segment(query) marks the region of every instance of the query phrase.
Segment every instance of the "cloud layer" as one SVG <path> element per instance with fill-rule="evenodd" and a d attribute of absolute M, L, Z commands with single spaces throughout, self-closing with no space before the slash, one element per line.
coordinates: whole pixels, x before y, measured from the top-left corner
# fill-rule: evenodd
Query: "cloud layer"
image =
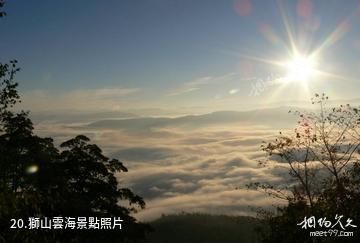
<path fill-rule="evenodd" d="M 137 214 L 138 219 L 150 220 L 158 217 L 162 214 L 176 213 L 182 211 L 221 214 L 248 215 L 253 213 L 249 206 L 268 206 L 273 202 L 262 193 L 245 190 L 245 184 L 252 182 L 271 182 L 275 184 L 282 182 L 282 178 L 287 172 L 284 164 L 275 163 L 270 167 L 264 168 L 258 166 L 258 161 L 262 159 L 265 154 L 259 149 L 262 141 L 271 139 L 279 130 L 275 127 L 270 127 L 269 118 L 258 119 L 267 112 L 231 113 L 227 112 L 209 114 L 201 116 L 191 116 L 175 118 L 140 118 L 113 120 L 105 120 L 78 126 L 60 123 L 41 123 L 36 127 L 39 134 L 55 136 L 59 140 L 64 140 L 80 133 L 89 136 L 93 142 L 99 144 L 107 155 L 122 160 L 129 169 L 129 173 L 122 173 L 117 176 L 122 184 L 129 187 L 144 198 L 147 203 L 147 208 Z M 255 124 L 241 122 L 245 118 L 249 121 L 262 121 Z M 278 116 L 275 111 L 266 111 L 271 115 Z M 260 124 L 265 121 L 268 126 Z M 240 122 L 233 122 L 238 118 Z"/>

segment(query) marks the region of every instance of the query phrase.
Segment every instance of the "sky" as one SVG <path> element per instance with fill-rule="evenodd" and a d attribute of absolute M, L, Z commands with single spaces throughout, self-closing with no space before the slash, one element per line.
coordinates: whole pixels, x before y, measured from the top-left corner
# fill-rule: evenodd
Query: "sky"
<path fill-rule="evenodd" d="M 73 1 L 7 0 L 5 8 L 8 15 L 0 21 L 0 27 L 3 33 L 0 44 L 2 62 L 16 57 L 22 70 L 17 77 L 26 107 L 32 110 L 90 110 L 95 111 L 158 108 L 172 110 L 182 109 L 188 113 L 214 110 L 244 109 L 272 103 L 287 103 L 283 100 L 307 100 L 314 92 L 325 92 L 334 98 L 358 98 L 357 91 L 360 87 L 357 79 L 359 75 L 360 31 L 357 26 L 360 19 L 359 0 L 320 0 L 276 1 L 248 0 L 127 0 L 117 1 L 81 0 Z M 285 63 L 293 58 L 294 48 L 303 56 L 316 55 L 316 70 L 322 70 L 305 82 L 294 82 L 284 85 L 272 81 L 287 75 L 288 67 L 275 64 L 281 62 Z"/>
<path fill-rule="evenodd" d="M 245 189 L 246 184 L 252 182 L 266 182 L 281 186 L 290 174 L 283 162 L 274 160 L 269 167 L 259 167 L 258 162 L 264 159 L 265 154 L 260 148 L 261 142 L 273 139 L 280 130 L 291 131 L 296 125 L 296 118 L 288 112 L 288 105 L 298 106 L 310 103 L 310 97 L 315 93 L 327 93 L 332 100 L 359 99 L 360 53 L 360 0 L 170 0 L 62 0 L 7 0 L 5 5 L 6 17 L 0 20 L 0 63 L 17 58 L 21 71 L 16 75 L 23 101 L 22 106 L 36 114 L 34 121 L 36 135 L 54 137 L 56 145 L 79 134 L 84 134 L 101 147 L 107 156 L 122 160 L 130 172 L 117 174 L 119 181 L 145 199 L 148 207 L 137 214 L 138 219 L 151 220 L 165 214 L 178 213 L 183 211 L 238 215 L 251 215 L 250 206 L 269 206 L 275 203 L 263 194 Z"/>

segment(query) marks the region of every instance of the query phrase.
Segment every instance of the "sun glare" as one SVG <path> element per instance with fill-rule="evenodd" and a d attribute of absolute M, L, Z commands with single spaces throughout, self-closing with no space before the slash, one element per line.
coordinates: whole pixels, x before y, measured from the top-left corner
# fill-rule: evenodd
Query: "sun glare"
<path fill-rule="evenodd" d="M 291 81 L 300 82 L 305 82 L 309 81 L 309 79 L 313 77 L 315 72 L 315 63 L 313 59 L 309 57 L 300 55 L 295 55 L 290 61 L 285 64 L 287 70 L 286 79 L 287 80 L 293 82 Z"/>
<path fill-rule="evenodd" d="M 295 55 L 291 60 L 287 62 L 285 66 L 286 66 L 287 70 L 286 79 L 291 82 L 305 82 L 309 81 L 310 78 L 314 76 L 315 72 L 315 64 L 314 60 L 310 57 L 309 56 Z"/>

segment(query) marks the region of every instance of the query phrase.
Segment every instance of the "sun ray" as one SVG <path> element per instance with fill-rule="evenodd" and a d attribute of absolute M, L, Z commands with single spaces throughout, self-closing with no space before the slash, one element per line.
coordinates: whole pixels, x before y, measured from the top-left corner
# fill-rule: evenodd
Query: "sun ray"
<path fill-rule="evenodd" d="M 296 47 L 294 38 L 287 15 L 286 16 L 286 12 L 282 3 L 280 0 L 277 0 L 278 4 L 283 23 L 284 24 L 287 35 L 291 49 L 291 53 L 295 53 L 297 52 L 297 48 Z"/>
<path fill-rule="evenodd" d="M 325 49 L 329 47 L 334 44 L 342 38 L 348 30 L 349 28 L 349 22 L 346 20 L 336 27 L 334 31 L 329 34 L 329 35 L 315 51 L 313 51 L 311 55 L 315 55 L 314 56 L 318 55 Z"/>
<path fill-rule="evenodd" d="M 276 43 L 278 47 L 282 47 L 285 55 L 284 59 L 264 57 L 258 54 L 253 55 L 249 53 L 232 52 L 224 50 L 222 53 L 233 55 L 243 59 L 270 65 L 274 66 L 273 73 L 277 77 L 281 77 L 277 82 L 273 82 L 276 87 L 272 89 L 271 99 L 284 92 L 289 92 L 284 90 L 288 88 L 293 89 L 294 95 L 297 91 L 300 96 L 310 96 L 311 89 L 316 86 L 316 82 L 328 81 L 332 82 L 344 80 L 348 81 L 353 79 L 340 74 L 321 69 L 321 65 L 319 65 L 325 49 L 336 43 L 347 33 L 350 24 L 350 20 L 353 16 L 353 14 L 349 16 L 330 33 L 323 41 L 313 48 L 309 48 L 303 49 L 301 45 L 295 37 L 299 38 L 302 36 L 297 36 L 293 25 L 287 11 L 285 2 L 279 0 L 277 1 L 284 31 L 284 37 L 277 36 L 272 32 L 269 26 L 260 26 L 260 33 L 271 43 Z"/>
<path fill-rule="evenodd" d="M 317 69 L 317 70 L 314 71 L 318 74 L 318 75 L 326 77 L 333 78 L 345 81 L 351 81 L 355 82 L 358 81 L 349 77 L 342 76 L 337 74 L 325 71 Z"/>
<path fill-rule="evenodd" d="M 346 33 L 349 30 L 350 26 L 351 19 L 356 16 L 359 12 L 359 9 L 357 8 L 344 20 L 327 36 L 323 42 L 316 50 L 312 52 L 313 55 L 317 55 L 326 48 L 327 48 L 334 44 L 342 38 Z"/>
<path fill-rule="evenodd" d="M 239 55 L 242 57 L 250 60 L 257 61 L 263 63 L 274 65 L 281 66 L 285 65 L 284 64 L 283 62 L 269 59 L 253 56 L 243 55 Z"/>

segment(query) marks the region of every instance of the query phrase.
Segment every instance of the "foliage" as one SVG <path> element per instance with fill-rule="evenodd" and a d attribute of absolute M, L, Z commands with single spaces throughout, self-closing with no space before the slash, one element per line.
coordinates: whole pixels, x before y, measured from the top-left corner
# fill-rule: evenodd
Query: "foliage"
<path fill-rule="evenodd" d="M 33 242 L 58 240 L 96 242 L 102 239 L 119 242 L 125 242 L 135 239 L 141 239 L 148 227 L 137 222 L 130 214 L 138 208 L 144 208 L 145 204 L 141 197 L 136 195 L 130 190 L 126 188 L 119 188 L 115 173 L 127 172 L 127 168 L 119 161 L 115 159 L 108 159 L 97 145 L 88 143 L 91 141 L 85 136 L 80 135 L 61 144 L 61 150 L 56 149 L 51 138 L 42 138 L 33 134 L 33 125 L 27 113 L 23 111 L 16 113 L 9 109 L 15 104 L 19 97 L 16 88 L 17 84 L 13 80 L 13 74 L 16 69 L 8 70 L 11 65 L 1 65 L 2 89 L 0 96 L 1 100 L 0 166 L 1 203 L 0 201 L 1 234 L 8 242 L 15 241 Z M 121 217 L 124 221 L 124 229 L 120 231 L 113 231 L 104 233 L 92 232 L 31 232 L 24 230 L 9 230 L 10 218 L 45 217 L 53 217 L 61 215 L 71 217 L 83 216 L 100 217 Z M 128 201 L 130 206 L 119 206 L 118 201 Z"/>
<path fill-rule="evenodd" d="M 259 238 L 257 235 L 256 229 L 262 226 L 261 222 L 255 218 L 242 216 L 235 216 L 213 215 L 194 213 L 180 213 L 182 214 L 170 215 L 164 215 L 160 218 L 150 223 L 154 230 L 154 232 L 149 235 L 147 243 L 166 243 L 170 242 L 175 243 L 183 242 L 192 243 L 204 242 L 209 243 L 236 243 L 240 242 L 245 243 L 252 243 L 259 242 Z"/>
<path fill-rule="evenodd" d="M 1 11 L 1 9 L 4 5 L 5 1 L 4 0 L 0 0 L 0 18 L 5 16 L 7 14 L 3 11 Z"/>
<path fill-rule="evenodd" d="M 90 143 L 90 139 L 83 135 L 79 135 L 61 144 L 59 149 L 55 147 L 52 138 L 44 138 L 37 136 L 33 133 L 33 124 L 29 116 L 29 112 L 21 111 L 16 112 L 13 107 L 21 101 L 17 89 L 18 84 L 14 79 L 16 73 L 20 70 L 17 66 L 17 61 L 13 60 L 6 64 L 0 64 L 0 241 L 13 242 L 97 242 L 104 240 L 111 242 L 135 242 L 143 239 L 149 227 L 139 222 L 130 215 L 137 210 L 145 208 L 145 203 L 142 198 L 136 195 L 129 188 L 119 188 L 118 178 L 122 172 L 127 172 L 127 168 L 119 160 L 107 158 L 98 146 Z M 10 229 L 10 219 L 23 219 L 26 225 L 29 217 L 49 218 L 58 216 L 67 217 L 120 217 L 123 221 L 122 230 L 56 230 L 42 230 Z M 0 10 L 4 2 L 0 0 Z M 4 13 L 0 11 L 0 18 Z"/>
<path fill-rule="evenodd" d="M 268 231 L 264 233 L 264 242 L 305 242 L 310 240 L 309 232 L 296 225 L 306 217 L 314 216 L 318 218 L 333 218 L 337 215 L 342 215 L 346 218 L 350 218 L 359 223 L 360 201 L 359 155 L 360 141 L 360 110 L 348 104 L 333 108 L 327 108 L 328 97 L 324 94 L 320 95 L 316 94 L 311 103 L 318 105 L 319 109 L 315 112 L 294 112 L 299 118 L 298 125 L 292 133 L 285 134 L 281 132 L 274 140 L 263 144 L 262 148 L 268 155 L 267 160 L 261 163 L 262 166 L 272 166 L 279 163 L 286 164 L 289 170 L 290 178 L 282 188 L 265 183 L 258 183 L 248 184 L 249 188 L 261 190 L 278 199 L 284 199 L 288 202 L 286 207 L 278 207 L 277 214 L 261 214 L 269 223 Z M 358 242 L 360 236 L 355 227 L 355 236 L 345 239 L 351 241 Z M 326 242 L 336 242 L 336 238 L 326 238 Z"/>

